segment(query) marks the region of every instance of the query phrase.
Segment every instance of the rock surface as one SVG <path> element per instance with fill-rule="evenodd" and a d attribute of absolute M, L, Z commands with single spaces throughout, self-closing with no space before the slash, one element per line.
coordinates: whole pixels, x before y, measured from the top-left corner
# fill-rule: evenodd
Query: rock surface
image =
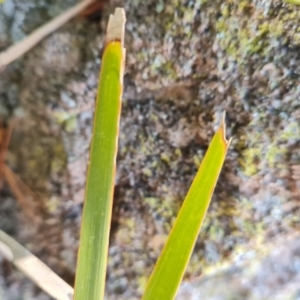
<path fill-rule="evenodd" d="M 125 42 L 127 53 L 116 184 L 106 293 L 107 299 L 139 299 L 173 221 L 219 122 L 223 111 L 227 113 L 227 136 L 233 138 L 224 167 L 177 299 L 300 299 L 300 238 L 299 234 L 300 182 L 300 84 L 300 33 L 298 29 L 300 18 L 300 7 L 279 1 L 234 0 L 228 1 L 170 1 L 135 1 L 123 2 L 111 1 L 104 9 L 100 23 L 77 17 L 54 33 L 23 57 L 6 68 L 0 75 L 0 115 L 6 119 L 14 119 L 14 130 L 7 162 L 37 196 L 30 200 L 35 210 L 36 220 L 31 220 L 25 215 L 7 187 L 1 193 L 0 226 L 22 243 L 71 284 L 74 278 L 81 212 L 95 97 L 105 29 L 108 16 L 116 6 L 124 6 L 127 13 L 126 36 Z M 11 44 L 23 38 L 36 28 L 74 4 L 76 0 L 62 1 L 21 1 L 6 0 L 0 7 L 0 49 L 4 49 Z M 4 261 L 0 259 L 0 292 L 3 299 L 49 299 L 46 295 L 35 288 L 33 284 Z"/>

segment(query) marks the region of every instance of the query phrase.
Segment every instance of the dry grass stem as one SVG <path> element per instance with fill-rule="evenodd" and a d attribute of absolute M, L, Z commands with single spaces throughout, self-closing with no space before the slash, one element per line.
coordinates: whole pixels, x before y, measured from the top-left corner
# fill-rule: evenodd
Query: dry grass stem
<path fill-rule="evenodd" d="M 3 174 L 4 178 L 9 185 L 18 202 L 21 207 L 23 212 L 32 220 L 36 219 L 35 210 L 32 203 L 28 201 L 27 196 L 28 196 L 33 193 L 27 194 L 29 193 L 29 189 L 17 176 L 8 166 L 9 165 L 5 164 L 3 166 Z M 26 188 L 23 187 L 25 186 Z M 25 189 L 26 191 L 23 190 Z"/>
<path fill-rule="evenodd" d="M 89 5 L 95 1 L 93 0 L 85 0 L 76 5 L 48 23 L 42 26 L 36 30 L 26 38 L 18 43 L 10 47 L 5 51 L 0 54 L 0 71 L 6 66 L 12 62 L 20 57 L 32 48 L 44 38 L 48 35 L 56 30 L 67 22 L 82 11 Z"/>
<path fill-rule="evenodd" d="M 36 257 L 25 248 L 16 241 L 1 230 L 0 231 L 0 251 L 1 255 L 5 257 L 9 261 L 15 265 L 19 270 L 25 274 L 42 289 L 50 295 L 55 299 L 64 300 L 71 300 L 73 297 L 73 288 L 65 282 L 55 273 Z"/>

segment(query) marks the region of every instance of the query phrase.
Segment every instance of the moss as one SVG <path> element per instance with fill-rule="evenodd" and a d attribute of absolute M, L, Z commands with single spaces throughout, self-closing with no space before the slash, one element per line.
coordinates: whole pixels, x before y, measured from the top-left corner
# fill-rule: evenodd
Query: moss
<path fill-rule="evenodd" d="M 161 154 L 161 160 L 168 164 L 168 166 L 171 162 L 171 158 L 168 154 L 164 152 L 164 153 Z"/>
<path fill-rule="evenodd" d="M 217 219 L 215 219 L 210 225 L 208 232 L 208 234 L 210 238 L 211 241 L 219 241 L 223 240 L 225 234 L 224 229 L 224 227 L 222 223 Z"/>
<path fill-rule="evenodd" d="M 65 123 L 65 130 L 68 132 L 74 132 L 77 126 L 77 117 L 75 116 L 71 116 L 73 117 L 68 118 Z"/>
<path fill-rule="evenodd" d="M 182 157 L 182 153 L 180 148 L 176 148 L 175 153 L 176 156 L 180 158 Z"/>
<path fill-rule="evenodd" d="M 196 155 L 193 156 L 193 161 L 196 167 L 199 168 L 199 167 L 201 163 L 201 159 Z"/>
<path fill-rule="evenodd" d="M 247 137 L 249 144 L 248 149 L 243 151 L 243 156 L 241 162 L 243 169 L 244 174 L 248 176 L 252 176 L 264 168 L 269 168 L 273 169 L 275 168 L 280 169 L 285 167 L 286 156 L 288 155 L 288 149 L 286 145 L 294 141 L 299 137 L 300 133 L 300 125 L 295 121 L 290 123 L 282 130 L 278 130 L 276 134 L 272 135 L 273 139 L 267 146 L 265 140 L 269 139 L 266 132 L 257 128 L 252 134 L 250 131 Z"/>
<path fill-rule="evenodd" d="M 253 210 L 254 212 L 253 202 L 246 198 L 242 198 L 241 200 L 237 201 L 237 203 L 234 209 L 235 211 L 233 214 L 234 222 L 236 229 L 234 235 L 237 237 L 244 239 L 252 238 L 254 236 L 259 236 L 263 234 L 264 232 L 264 225 L 263 221 L 259 222 L 260 221 L 253 222 Z"/>
<path fill-rule="evenodd" d="M 53 116 L 59 124 L 61 124 L 68 120 L 70 117 L 71 119 L 71 115 L 67 112 L 63 110 L 59 110 L 61 111 L 57 111 L 53 112 Z"/>
<path fill-rule="evenodd" d="M 54 213 L 57 211 L 60 205 L 60 199 L 55 196 L 52 196 L 46 203 L 46 205 L 48 212 L 53 214 Z"/>
<path fill-rule="evenodd" d="M 152 173 L 151 169 L 147 168 L 143 168 L 142 171 L 143 174 L 148 177 L 153 177 L 153 173 Z"/>
<path fill-rule="evenodd" d="M 149 197 L 144 199 L 144 203 L 146 203 L 147 204 L 149 208 L 151 213 L 154 214 L 154 218 L 159 219 L 163 222 L 163 226 L 166 233 L 170 231 L 172 224 L 171 224 L 177 214 L 179 208 L 174 198 L 166 188 L 166 194 L 164 199 L 160 199 L 153 197 Z M 172 221 L 170 222 L 169 222 L 170 219 Z M 166 220 L 168 220 L 168 221 L 167 223 Z"/>
<path fill-rule="evenodd" d="M 252 148 L 248 149 L 243 152 L 243 159 L 241 160 L 242 168 L 243 166 L 243 171 L 246 176 L 251 176 L 255 174 L 259 171 L 259 168 L 257 163 L 260 159 L 262 154 L 261 151 L 261 147 L 255 147 L 257 148 Z"/>
<path fill-rule="evenodd" d="M 294 11 L 290 12 L 283 11 L 277 12 L 278 16 L 277 18 L 268 14 L 261 9 L 255 8 L 251 2 L 252 1 L 233 1 L 235 0 L 223 2 L 221 9 L 221 16 L 216 23 L 217 39 L 222 49 L 230 56 L 239 62 L 242 62 L 245 57 L 248 57 L 259 53 L 262 58 L 268 56 L 274 40 L 277 40 L 281 38 L 286 38 L 286 26 L 291 27 L 291 31 L 289 36 L 295 43 L 299 43 L 299 37 L 296 32 L 297 30 L 295 26 L 292 26 L 293 22 L 298 24 L 300 17 L 299 12 Z"/>
<path fill-rule="evenodd" d="M 183 20 L 183 24 L 192 23 L 194 19 L 195 15 L 195 11 L 193 9 L 189 8 L 187 8 L 186 10 L 185 8 Z"/>

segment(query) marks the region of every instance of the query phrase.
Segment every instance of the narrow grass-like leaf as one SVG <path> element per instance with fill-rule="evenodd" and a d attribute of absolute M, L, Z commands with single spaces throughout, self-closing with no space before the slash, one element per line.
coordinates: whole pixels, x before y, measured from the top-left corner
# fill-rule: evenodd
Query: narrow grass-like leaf
<path fill-rule="evenodd" d="M 73 297 L 73 288 L 70 286 L 34 255 L 16 241 L 1 230 L 0 231 L 0 254 L 6 259 L 11 262 L 22 272 L 42 289 L 55 299 L 64 300 L 71 300 Z"/>
<path fill-rule="evenodd" d="M 300 5 L 300 0 L 285 0 L 283 1 L 289 3 L 293 4 Z"/>
<path fill-rule="evenodd" d="M 193 249 L 212 196 L 214 189 L 222 167 L 230 141 L 228 142 L 225 137 L 225 125 L 223 116 L 223 120 L 219 129 L 215 134 L 193 182 L 181 208 L 165 245 L 147 284 L 142 300 L 153 300 L 160 299 L 169 300 L 174 299 Z"/>
<path fill-rule="evenodd" d="M 78 261 L 75 284 L 75 292 L 74 299 L 79 300 L 103 300 L 104 294 L 109 236 L 112 208 L 118 135 L 121 104 L 122 85 L 125 54 L 125 49 L 123 48 L 125 17 L 124 10 L 118 7 L 110 17 L 107 29 L 106 42 L 103 55 L 100 76 L 96 108 L 95 112 L 93 134 L 90 152 L 90 163 L 87 178 L 84 207 L 78 256 Z"/>

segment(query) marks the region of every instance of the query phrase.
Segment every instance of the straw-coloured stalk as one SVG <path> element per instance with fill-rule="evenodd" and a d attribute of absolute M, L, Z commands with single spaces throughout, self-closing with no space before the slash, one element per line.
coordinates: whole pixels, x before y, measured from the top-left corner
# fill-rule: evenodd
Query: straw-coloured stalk
<path fill-rule="evenodd" d="M 181 208 L 165 245 L 153 271 L 147 284 L 145 293 L 142 299 L 147 300 L 160 299 L 169 300 L 174 299 L 193 249 L 212 196 L 214 189 L 222 167 L 230 141 L 227 141 L 225 137 L 225 127 L 224 116 L 220 128 L 215 134 L 193 182 Z"/>
<path fill-rule="evenodd" d="M 29 278 L 34 282 L 42 289 L 55 299 L 64 300 L 71 300 L 73 296 L 73 288 L 66 283 L 56 274 L 41 261 L 16 241 L 1 230 L 0 231 L 0 254 L 6 259 L 11 262 L 21 271 Z"/>
<path fill-rule="evenodd" d="M 53 32 L 66 23 L 75 16 L 86 8 L 96 0 L 84 0 L 68 10 L 59 16 L 47 23 L 36 30 L 23 40 L 13 45 L 6 50 L 0 54 L 0 70 L 9 64 L 23 55 L 32 48 L 44 38 L 48 35 Z M 0 3 L 4 1 L 0 1 Z"/>
<path fill-rule="evenodd" d="M 74 299 L 79 300 L 87 299 L 92 300 L 98 300 L 103 299 L 104 295 L 109 236 L 112 208 L 118 136 L 121 105 L 121 101 L 123 74 L 125 55 L 125 50 L 123 47 L 124 36 L 125 14 L 124 9 L 117 8 L 114 14 L 110 17 L 107 29 L 106 41 L 102 60 L 94 122 L 93 134 L 90 152 L 90 163 L 87 178 L 84 207 L 78 256 L 78 261 L 75 284 L 75 292 Z"/>

